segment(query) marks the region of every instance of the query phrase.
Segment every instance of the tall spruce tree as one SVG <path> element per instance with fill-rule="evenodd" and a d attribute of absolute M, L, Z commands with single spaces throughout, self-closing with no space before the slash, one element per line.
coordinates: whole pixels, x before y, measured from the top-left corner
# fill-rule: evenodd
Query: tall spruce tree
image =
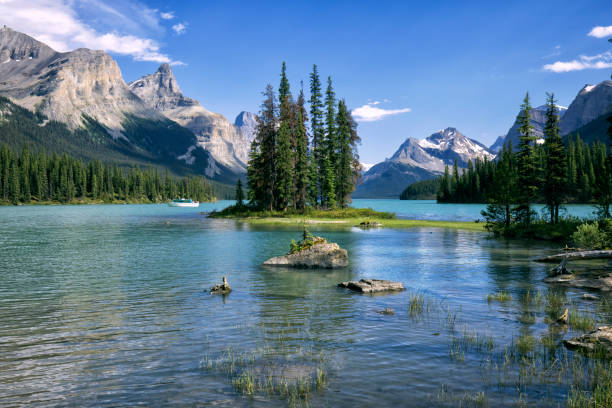
<path fill-rule="evenodd" d="M 244 204 L 244 192 L 242 187 L 242 183 L 241 179 L 238 179 L 236 185 L 235 197 L 236 205 L 241 208 Z"/>
<path fill-rule="evenodd" d="M 518 205 L 515 210 L 520 221 L 526 224 L 531 224 L 531 205 L 537 197 L 539 184 L 538 179 L 538 171 L 537 158 L 535 150 L 536 138 L 533 133 L 533 127 L 531 123 L 531 109 L 529 94 L 527 93 L 521 106 L 521 110 L 517 118 L 518 129 L 520 134 L 517 157 L 518 185 Z"/>
<path fill-rule="evenodd" d="M 517 193 L 517 183 L 518 179 L 516 169 L 515 156 L 512 151 L 512 147 L 511 142 L 508 142 L 499 153 L 497 163 L 493 174 L 493 178 L 490 192 L 489 203 L 486 209 L 481 213 L 487 222 L 487 229 L 498 233 L 510 227 L 512 220 L 512 206 L 516 203 Z"/>
<path fill-rule="evenodd" d="M 317 66 L 316 63 L 310 76 L 310 114 L 312 138 L 310 171 L 311 187 L 311 194 L 314 199 L 313 204 L 316 205 L 320 202 L 322 195 L 321 186 L 322 188 L 322 174 L 321 170 L 325 164 L 324 145 L 325 133 L 323 117 L 323 106 L 322 102 L 321 85 Z"/>
<path fill-rule="evenodd" d="M 336 121 L 336 136 L 338 143 L 338 152 L 336 164 L 336 197 L 338 206 L 342 208 L 346 208 L 350 202 L 350 194 L 354 191 L 353 168 L 353 147 L 351 142 L 352 134 L 351 123 L 349 119 L 350 114 L 343 99 L 338 102 L 338 111 Z"/>
<path fill-rule="evenodd" d="M 290 86 L 286 74 L 286 65 L 283 61 L 281 73 L 281 80 L 279 88 L 279 125 L 277 137 L 276 175 L 275 179 L 276 187 L 276 196 L 278 208 L 285 211 L 294 197 L 293 171 L 292 132 L 292 113 L 293 103 L 290 91 Z"/>
<path fill-rule="evenodd" d="M 296 192 L 295 197 L 295 207 L 299 210 L 304 211 L 306 207 L 308 199 L 309 180 L 308 145 L 308 136 L 306 127 L 307 115 L 305 107 L 305 102 L 303 90 L 301 90 L 296 105 L 296 122 L 295 133 L 296 147 L 295 156 L 294 183 Z"/>
<path fill-rule="evenodd" d="M 257 118 L 256 134 L 251 147 L 249 162 L 247 173 L 249 192 L 251 201 L 263 208 L 273 210 L 276 202 L 275 198 L 276 188 L 277 128 L 277 105 L 275 92 L 271 85 L 267 85 L 263 93 L 264 99 L 261 107 L 261 111 Z"/>
<path fill-rule="evenodd" d="M 322 205 L 329 208 L 335 207 L 336 203 L 336 177 L 338 172 L 337 163 L 337 141 L 336 135 L 335 94 L 333 90 L 331 77 L 328 77 L 325 101 L 326 110 L 325 125 L 325 137 L 323 147 L 323 152 L 322 167 L 319 169 L 322 176 Z"/>
<path fill-rule="evenodd" d="M 566 172 L 565 165 L 566 161 L 564 144 L 560 135 L 559 124 L 559 117 L 554 94 L 547 94 L 546 113 L 546 121 L 544 129 L 545 143 L 544 142 L 545 156 L 545 177 L 543 189 L 544 199 L 550 213 L 550 223 L 559 223 L 559 209 L 565 198 L 566 190 Z"/>

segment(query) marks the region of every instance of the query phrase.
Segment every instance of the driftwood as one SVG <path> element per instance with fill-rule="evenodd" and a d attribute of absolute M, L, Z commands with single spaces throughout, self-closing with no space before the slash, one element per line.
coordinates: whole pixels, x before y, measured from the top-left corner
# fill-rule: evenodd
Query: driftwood
<path fill-rule="evenodd" d="M 558 266 L 550 270 L 548 274 L 550 276 L 569 275 L 573 273 L 566 267 L 567 261 L 567 257 L 564 257 L 561 262 Z"/>
<path fill-rule="evenodd" d="M 540 262 L 560 262 L 564 260 L 564 258 L 570 259 L 612 259 L 612 250 L 594 250 L 592 251 L 583 251 L 563 253 L 548 256 L 534 259 L 535 261 Z"/>

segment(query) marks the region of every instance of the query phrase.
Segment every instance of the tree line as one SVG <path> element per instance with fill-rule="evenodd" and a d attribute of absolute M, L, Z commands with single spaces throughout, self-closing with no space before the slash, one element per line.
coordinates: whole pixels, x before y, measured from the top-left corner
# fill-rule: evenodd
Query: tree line
<path fill-rule="evenodd" d="M 444 175 L 439 179 L 437 196 L 438 202 L 456 202 L 489 203 L 483 215 L 488 222 L 508 227 L 513 223 L 531 224 L 535 216 L 531 206 L 537 202 L 545 204 L 549 214 L 549 222 L 553 224 L 559 223 L 559 211 L 563 204 L 571 202 L 596 203 L 600 217 L 609 218 L 612 201 L 612 157 L 605 144 L 597 142 L 591 145 L 585 144 L 578 135 L 575 139 L 569 137 L 565 145 L 559 131 L 559 116 L 554 94 L 547 94 L 546 119 L 544 130 L 544 142 L 539 145 L 530 122 L 531 104 L 527 93 L 517 118 L 520 136 L 516 152 L 510 142 L 503 147 L 495 161 L 482 160 L 468 161 L 467 169 L 460 171 L 456 162 L 451 171 L 447 165 Z M 608 134 L 612 140 L 612 116 L 610 116 Z"/>
<path fill-rule="evenodd" d="M 0 148 L 0 203 L 13 203 L 54 202 L 66 203 L 87 200 L 111 202 L 116 201 L 143 202 L 161 202 L 180 197 L 188 197 L 202 202 L 216 198 L 213 187 L 204 177 L 195 177 L 177 178 L 168 174 L 167 169 L 162 176 L 156 168 L 143 168 L 137 167 L 121 168 L 116 165 L 104 164 L 98 160 L 86 162 L 64 154 L 60 155 L 54 153 L 50 155 L 44 151 L 34 152 L 26 145 L 18 152 L 3 144 Z"/>
<path fill-rule="evenodd" d="M 264 99 L 257 120 L 256 134 L 251 146 L 247 171 L 248 197 L 252 204 L 262 209 L 285 211 L 290 208 L 304 212 L 308 206 L 326 209 L 339 207 L 346 208 L 351 201 L 350 196 L 362 173 L 356 146 L 361 142 L 356 130 L 357 124 L 353 119 L 344 99 L 337 99 L 333 89 L 331 76 L 327 80 L 327 87 L 323 98 L 321 81 L 316 64 L 310 76 L 310 107 L 308 115 L 303 88 L 294 100 L 286 72 L 286 65 L 283 61 L 278 96 L 272 85 L 267 85 L 263 93 Z M 306 125 L 310 118 L 310 130 Z"/>

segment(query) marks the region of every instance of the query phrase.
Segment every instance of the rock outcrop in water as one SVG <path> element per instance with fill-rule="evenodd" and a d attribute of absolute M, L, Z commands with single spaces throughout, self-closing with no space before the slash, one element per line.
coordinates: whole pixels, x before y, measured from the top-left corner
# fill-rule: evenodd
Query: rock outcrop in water
<path fill-rule="evenodd" d="M 327 268 L 325 269 L 345 267 L 348 266 L 348 252 L 335 243 L 328 243 L 324 240 L 305 249 L 290 253 L 286 255 L 272 258 L 263 263 L 267 266 L 278 266 L 302 268 Z"/>
<path fill-rule="evenodd" d="M 396 282 L 387 280 L 371 279 L 362 279 L 359 281 L 350 281 L 339 283 L 338 287 L 349 289 L 357 292 L 364 293 L 371 293 L 386 292 L 401 291 L 406 290 L 401 282 Z"/>
<path fill-rule="evenodd" d="M 596 290 L 607 292 L 612 291 L 612 274 L 601 276 L 595 276 L 589 277 L 572 274 L 568 275 L 567 274 L 546 278 L 544 281 L 548 283 L 554 283 L 577 288 Z"/>
<path fill-rule="evenodd" d="M 211 295 L 212 294 L 228 294 L 232 290 L 225 276 L 223 276 L 223 283 L 214 285 L 210 290 Z"/>
<path fill-rule="evenodd" d="M 600 326 L 599 328 L 591 332 L 569 340 L 565 340 L 564 343 L 567 348 L 576 349 L 587 352 L 602 352 L 609 356 L 612 356 L 612 326 Z"/>

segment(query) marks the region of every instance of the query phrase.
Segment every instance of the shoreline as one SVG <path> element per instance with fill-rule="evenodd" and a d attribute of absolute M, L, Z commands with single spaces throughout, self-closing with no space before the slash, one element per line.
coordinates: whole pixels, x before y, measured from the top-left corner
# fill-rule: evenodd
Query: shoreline
<path fill-rule="evenodd" d="M 296 226 L 301 225 L 305 222 L 310 225 L 328 225 L 359 228 L 361 222 L 379 222 L 383 227 L 365 228 L 363 229 L 371 229 L 386 228 L 397 229 L 420 228 L 428 227 L 475 231 L 486 233 L 485 224 L 480 222 L 466 221 L 416 220 L 418 219 L 393 219 L 371 218 L 347 218 L 343 219 L 323 218 L 305 218 L 289 217 L 285 218 L 281 217 L 225 217 L 216 219 L 224 219 L 256 225 L 265 226 Z"/>

